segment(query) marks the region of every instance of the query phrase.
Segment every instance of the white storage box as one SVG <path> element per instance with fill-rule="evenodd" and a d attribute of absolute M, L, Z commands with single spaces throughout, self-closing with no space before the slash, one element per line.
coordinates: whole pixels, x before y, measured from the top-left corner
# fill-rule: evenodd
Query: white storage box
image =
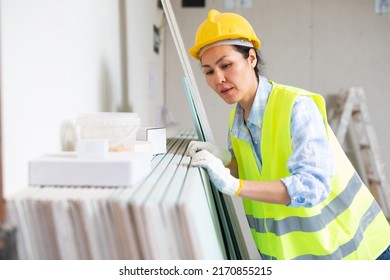
<path fill-rule="evenodd" d="M 129 145 L 136 140 L 137 131 L 140 125 L 140 119 L 137 113 L 115 112 L 96 112 L 94 113 L 85 113 L 79 115 L 76 122 L 79 129 L 79 135 L 80 139 L 107 139 L 108 141 L 110 152 L 122 152 L 129 151 Z"/>
<path fill-rule="evenodd" d="M 142 141 L 147 141 L 152 143 L 152 152 L 154 155 L 158 154 L 162 154 L 166 153 L 166 128 L 162 127 L 140 127 L 138 130 L 137 134 L 136 139 Z"/>
<path fill-rule="evenodd" d="M 82 159 L 103 159 L 108 156 L 109 151 L 108 144 L 108 140 L 106 139 L 81 139 L 76 141 L 76 154 L 77 158 Z"/>
<path fill-rule="evenodd" d="M 49 185 L 72 186 L 129 186 L 134 184 L 146 176 L 151 170 L 151 162 L 150 153 L 118 152 L 108 153 L 107 157 L 99 159 L 85 159 L 78 158 L 74 152 L 62 152 L 60 153 L 47 155 L 29 162 L 29 181 L 30 185 Z"/>

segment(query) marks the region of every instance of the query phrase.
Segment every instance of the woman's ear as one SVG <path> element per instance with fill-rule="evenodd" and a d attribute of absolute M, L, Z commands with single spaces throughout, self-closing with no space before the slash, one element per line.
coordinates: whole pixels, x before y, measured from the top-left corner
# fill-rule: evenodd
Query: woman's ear
<path fill-rule="evenodd" d="M 252 67 L 254 68 L 256 66 L 257 62 L 257 59 L 256 52 L 253 48 L 249 50 L 249 54 L 248 59 L 251 64 Z"/>

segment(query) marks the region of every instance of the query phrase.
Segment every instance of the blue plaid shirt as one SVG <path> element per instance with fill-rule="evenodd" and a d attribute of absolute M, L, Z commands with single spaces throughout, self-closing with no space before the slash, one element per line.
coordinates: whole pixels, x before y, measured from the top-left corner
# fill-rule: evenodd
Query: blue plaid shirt
<path fill-rule="evenodd" d="M 328 196 L 330 189 L 330 181 L 334 174 L 334 161 L 322 117 L 315 103 L 310 97 L 301 96 L 297 98 L 293 107 L 291 119 L 291 129 L 293 152 L 287 164 L 288 171 L 290 172 L 291 176 L 281 179 L 286 187 L 291 199 L 289 206 L 296 207 L 311 207 L 321 202 Z M 260 76 L 259 84 L 247 123 L 244 123 L 244 112 L 241 106 L 237 103 L 236 113 L 232 128 L 232 133 L 234 137 L 244 140 L 251 144 L 252 148 L 255 152 L 256 159 L 259 170 L 262 170 L 262 160 L 260 146 L 262 122 L 265 109 L 269 95 L 272 89 L 271 83 L 264 77 Z M 230 136 L 228 138 L 228 147 L 234 159 L 234 153 L 232 147 Z M 253 138 L 250 136 L 249 129 Z"/>

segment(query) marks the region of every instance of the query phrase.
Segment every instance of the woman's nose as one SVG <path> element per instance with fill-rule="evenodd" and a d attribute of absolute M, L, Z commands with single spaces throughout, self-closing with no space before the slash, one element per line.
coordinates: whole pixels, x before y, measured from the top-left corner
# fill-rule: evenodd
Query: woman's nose
<path fill-rule="evenodd" d="M 223 72 L 221 71 L 216 71 L 216 76 L 215 74 L 216 82 L 217 84 L 221 84 L 225 82 L 226 80 L 226 78 Z"/>

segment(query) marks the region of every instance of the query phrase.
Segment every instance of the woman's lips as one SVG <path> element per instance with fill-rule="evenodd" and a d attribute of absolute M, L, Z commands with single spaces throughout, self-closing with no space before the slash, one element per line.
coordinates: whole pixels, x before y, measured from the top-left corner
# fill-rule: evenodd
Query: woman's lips
<path fill-rule="evenodd" d="M 220 93 L 223 94 L 227 94 L 234 88 L 230 87 L 228 88 L 224 88 L 220 90 Z"/>

